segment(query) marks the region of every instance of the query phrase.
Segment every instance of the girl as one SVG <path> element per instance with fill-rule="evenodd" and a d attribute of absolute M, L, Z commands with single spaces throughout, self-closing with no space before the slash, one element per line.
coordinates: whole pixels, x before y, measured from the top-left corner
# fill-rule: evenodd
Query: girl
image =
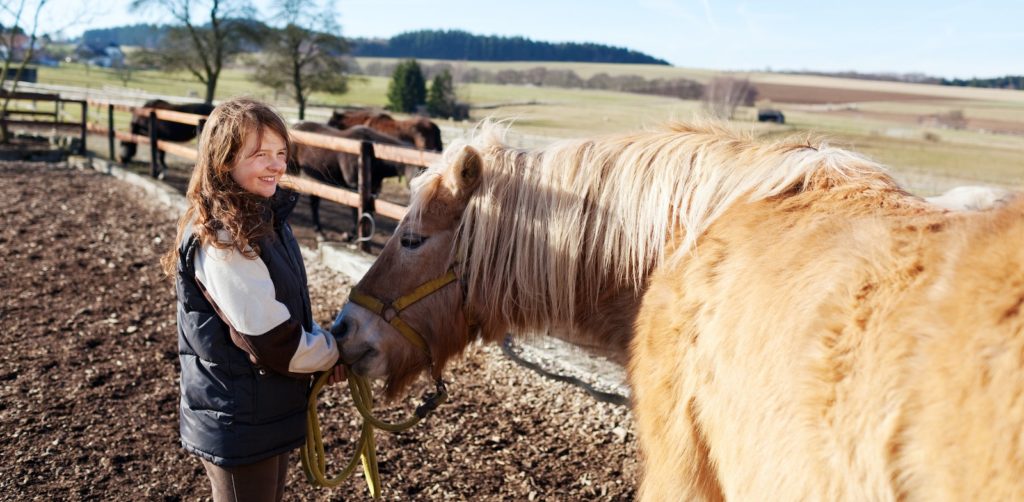
<path fill-rule="evenodd" d="M 303 260 L 287 219 L 297 200 L 297 194 L 278 187 L 291 151 L 286 127 L 282 119 L 266 105 L 250 99 L 233 99 L 214 108 L 200 136 L 199 155 L 187 191 L 188 208 L 179 222 L 175 247 L 163 259 L 164 270 L 175 279 L 181 372 L 180 430 L 183 447 L 200 458 L 211 482 L 214 500 L 282 500 L 290 452 L 304 442 L 307 393 L 312 373 L 334 369 L 332 380 L 344 379 L 335 339 L 313 321 Z"/>

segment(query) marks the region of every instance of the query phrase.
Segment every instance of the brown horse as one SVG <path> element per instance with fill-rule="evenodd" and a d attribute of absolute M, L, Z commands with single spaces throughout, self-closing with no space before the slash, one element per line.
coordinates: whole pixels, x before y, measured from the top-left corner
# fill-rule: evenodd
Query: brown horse
<path fill-rule="evenodd" d="M 418 149 L 438 152 L 442 150 L 441 132 L 438 126 L 425 117 L 416 117 L 405 120 L 396 120 L 390 115 L 382 112 L 369 110 L 361 110 L 339 111 L 335 110 L 328 122 L 330 126 L 343 129 L 357 125 L 363 125 L 413 144 Z"/>
<path fill-rule="evenodd" d="M 387 379 L 387 393 L 394 397 L 423 370 L 439 379 L 446 362 L 475 340 L 498 341 L 509 330 L 532 332 L 563 328 L 594 345 L 628 349 L 630 383 L 644 465 L 641 500 L 1024 500 L 1024 197 L 1017 195 L 987 211 L 948 211 L 903 191 L 878 165 L 852 153 L 807 141 L 758 142 L 712 126 L 674 125 L 660 130 L 559 143 L 531 152 L 508 147 L 493 126 L 486 126 L 470 144 L 450 147 L 442 162 L 417 179 L 410 209 L 374 265 L 354 289 L 340 329 L 343 360 L 356 373 Z"/>
<path fill-rule="evenodd" d="M 360 109 L 362 110 L 334 111 L 327 124 L 332 127 L 343 129 L 361 125 L 369 127 L 377 131 L 397 138 L 413 145 L 417 148 L 423 150 L 440 152 L 442 148 L 441 132 L 438 126 L 428 119 L 423 117 L 416 117 L 405 120 L 396 120 L 391 115 L 378 111 Z M 423 171 L 423 167 L 412 165 L 405 165 L 402 175 L 408 182 Z"/>
<path fill-rule="evenodd" d="M 357 190 L 359 161 L 356 155 L 310 146 L 295 142 L 294 163 L 289 164 L 288 174 L 303 173 L 321 182 L 354 190 Z M 411 148 L 410 144 L 391 136 L 364 126 L 357 126 L 342 130 L 312 122 L 299 122 L 292 129 L 343 138 Z M 398 176 L 404 173 L 405 166 L 377 159 L 371 167 L 371 193 L 379 194 L 384 178 Z M 316 233 L 322 232 L 319 214 L 320 197 L 310 194 L 310 202 L 313 222 Z M 358 212 L 353 208 L 354 218 Z"/>
<path fill-rule="evenodd" d="M 198 130 L 196 126 L 162 120 L 156 120 L 156 134 L 158 139 L 170 141 L 181 142 L 189 141 L 196 137 Z M 166 101 L 157 99 L 145 102 L 142 107 L 175 111 L 192 114 L 209 115 L 215 106 L 205 103 L 172 104 Z M 133 115 L 131 122 L 131 133 L 144 136 L 149 136 L 149 115 Z M 121 144 L 121 163 L 129 163 L 137 152 L 137 143 L 124 141 Z M 168 168 L 166 162 L 166 152 L 160 149 L 158 161 L 162 168 L 161 177 Z"/>

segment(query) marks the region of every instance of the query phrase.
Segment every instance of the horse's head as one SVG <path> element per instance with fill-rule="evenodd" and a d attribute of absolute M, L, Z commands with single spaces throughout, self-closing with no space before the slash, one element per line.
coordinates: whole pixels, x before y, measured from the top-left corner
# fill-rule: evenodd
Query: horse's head
<path fill-rule="evenodd" d="M 355 287 L 345 308 L 342 325 L 337 328 L 343 360 L 355 373 L 370 377 L 387 379 L 387 393 L 390 398 L 397 395 L 425 369 L 438 379 L 444 365 L 453 356 L 461 352 L 476 335 L 470 314 L 465 310 L 463 284 L 457 274 L 453 251 L 463 213 L 471 196 L 480 184 L 482 167 L 481 155 L 471 147 L 464 147 L 450 163 L 427 172 L 417 183 L 408 214 L 399 225 L 372 267 Z"/>
<path fill-rule="evenodd" d="M 334 110 L 331 116 L 327 122 L 327 125 L 339 129 L 343 129 L 347 127 L 344 123 L 345 121 L 345 112 Z"/>
<path fill-rule="evenodd" d="M 416 145 L 418 148 L 429 151 L 442 151 L 441 131 L 434 122 L 422 117 L 409 120 L 408 127 Z"/>
<path fill-rule="evenodd" d="M 365 110 L 350 110 L 344 111 L 334 110 L 326 125 L 340 129 L 345 129 L 353 126 L 365 124 L 373 114 Z"/>

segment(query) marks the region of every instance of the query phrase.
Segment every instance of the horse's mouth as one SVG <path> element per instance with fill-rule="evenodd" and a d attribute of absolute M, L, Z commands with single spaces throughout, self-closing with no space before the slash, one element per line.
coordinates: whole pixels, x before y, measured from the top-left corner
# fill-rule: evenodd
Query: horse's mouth
<path fill-rule="evenodd" d="M 341 353 L 341 362 L 355 373 L 361 376 L 369 376 L 372 371 L 375 359 L 379 356 L 379 351 L 371 347 L 368 347 L 364 350 L 354 354 L 350 354 L 343 350 Z"/>

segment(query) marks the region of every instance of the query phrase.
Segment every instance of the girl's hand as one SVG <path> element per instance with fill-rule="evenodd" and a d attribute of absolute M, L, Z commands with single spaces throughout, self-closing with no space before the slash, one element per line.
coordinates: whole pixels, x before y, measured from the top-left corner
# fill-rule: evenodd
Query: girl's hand
<path fill-rule="evenodd" d="M 341 364 L 338 364 L 330 370 L 328 370 L 331 374 L 327 380 L 328 385 L 332 385 L 343 382 L 347 381 L 347 374 L 345 366 Z"/>

